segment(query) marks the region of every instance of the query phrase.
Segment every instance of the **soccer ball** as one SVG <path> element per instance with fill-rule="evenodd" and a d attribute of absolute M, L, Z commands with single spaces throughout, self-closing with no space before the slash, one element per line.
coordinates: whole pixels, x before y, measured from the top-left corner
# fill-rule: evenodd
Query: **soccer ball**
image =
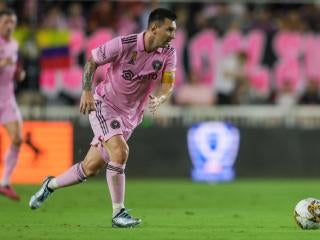
<path fill-rule="evenodd" d="M 307 198 L 298 202 L 294 210 L 294 218 L 299 227 L 303 229 L 316 229 L 320 228 L 320 200 L 318 200 L 314 198 Z"/>

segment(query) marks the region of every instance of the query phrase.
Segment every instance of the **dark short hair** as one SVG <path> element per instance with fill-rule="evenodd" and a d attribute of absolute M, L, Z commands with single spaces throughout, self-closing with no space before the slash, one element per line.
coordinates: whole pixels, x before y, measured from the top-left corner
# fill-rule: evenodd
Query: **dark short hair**
<path fill-rule="evenodd" d="M 0 10 L 0 18 L 5 15 L 16 15 L 15 11 L 13 9 L 7 8 L 5 9 Z"/>
<path fill-rule="evenodd" d="M 170 10 L 163 8 L 157 8 L 150 13 L 148 21 L 148 27 L 150 27 L 152 23 L 157 22 L 163 23 L 165 20 L 166 19 L 170 19 L 171 21 L 175 21 L 176 19 L 177 18 L 175 13 Z"/>

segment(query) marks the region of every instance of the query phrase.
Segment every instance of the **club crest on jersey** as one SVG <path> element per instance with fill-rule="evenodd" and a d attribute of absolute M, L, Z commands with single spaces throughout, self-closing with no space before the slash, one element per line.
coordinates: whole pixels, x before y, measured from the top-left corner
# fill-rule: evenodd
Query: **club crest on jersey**
<path fill-rule="evenodd" d="M 128 63 L 129 64 L 134 65 L 137 57 L 137 51 L 133 51 L 130 59 Z"/>
<path fill-rule="evenodd" d="M 152 63 L 152 66 L 155 71 L 156 71 L 160 70 L 163 64 L 162 62 L 158 60 L 154 60 Z"/>
<path fill-rule="evenodd" d="M 112 129 L 116 129 L 120 128 L 120 122 L 117 120 L 113 120 L 110 124 L 110 125 Z"/>

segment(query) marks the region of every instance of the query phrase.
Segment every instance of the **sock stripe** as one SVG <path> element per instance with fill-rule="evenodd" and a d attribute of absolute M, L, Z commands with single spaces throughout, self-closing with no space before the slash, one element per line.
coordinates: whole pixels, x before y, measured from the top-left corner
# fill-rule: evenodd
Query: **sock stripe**
<path fill-rule="evenodd" d="M 109 164 L 108 163 L 106 169 L 107 167 L 107 169 L 118 173 L 119 174 L 124 174 L 124 169 L 120 168 L 121 167 L 116 167 Z"/>
<path fill-rule="evenodd" d="M 81 163 L 78 163 L 77 168 L 76 167 L 78 175 L 80 179 L 79 178 L 80 182 L 81 182 L 85 181 L 87 177 L 85 175 L 82 168 Z"/>

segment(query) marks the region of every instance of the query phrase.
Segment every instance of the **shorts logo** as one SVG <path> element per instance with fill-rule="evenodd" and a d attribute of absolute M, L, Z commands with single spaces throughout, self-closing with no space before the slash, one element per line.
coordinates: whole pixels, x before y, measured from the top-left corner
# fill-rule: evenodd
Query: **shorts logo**
<path fill-rule="evenodd" d="M 113 120 L 110 124 L 110 125 L 112 129 L 116 129 L 120 128 L 120 122 L 117 120 Z"/>
<path fill-rule="evenodd" d="M 158 60 L 154 60 L 152 63 L 152 66 L 155 71 L 156 71 L 160 70 L 163 64 L 163 63 Z"/>
<path fill-rule="evenodd" d="M 132 71 L 130 70 L 123 70 L 123 72 L 122 76 L 124 79 L 129 81 L 132 80 L 132 79 L 134 75 Z"/>

